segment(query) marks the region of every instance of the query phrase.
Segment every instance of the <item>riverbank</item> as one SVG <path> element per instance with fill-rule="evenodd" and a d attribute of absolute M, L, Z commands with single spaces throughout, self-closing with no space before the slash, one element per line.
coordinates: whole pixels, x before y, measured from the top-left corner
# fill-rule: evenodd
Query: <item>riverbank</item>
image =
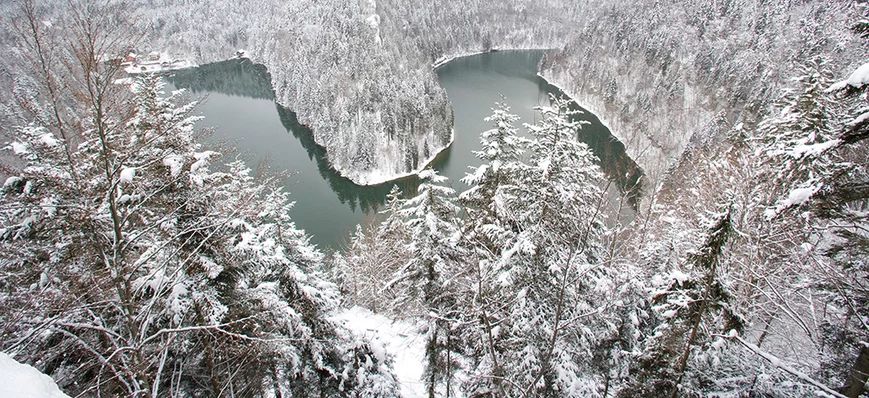
<path fill-rule="evenodd" d="M 556 88 L 565 94 L 569 99 L 588 112 L 596 116 L 599 121 L 600 121 L 601 125 L 607 129 L 613 137 L 623 144 L 625 143 L 625 138 L 616 131 L 609 127 L 612 125 L 606 119 L 602 117 L 603 111 L 592 107 L 592 106 L 577 99 L 579 97 L 561 85 L 547 77 L 538 71 L 537 76 L 548 84 Z"/>
<path fill-rule="evenodd" d="M 440 56 L 432 65 L 432 69 L 436 71 L 438 69 L 455 60 L 462 58 L 491 53 L 515 51 L 537 51 L 546 52 L 554 50 L 553 48 L 503 48 L 491 49 L 487 51 L 479 51 L 461 52 L 451 55 Z"/>
<path fill-rule="evenodd" d="M 455 140 L 455 130 L 451 128 L 449 142 L 441 149 L 428 158 L 421 162 L 422 166 L 410 171 L 404 173 L 384 175 L 372 174 L 366 179 L 354 178 L 344 175 L 338 170 L 334 170 L 342 176 L 349 179 L 359 186 L 375 186 L 389 183 L 404 179 L 409 177 L 418 176 L 419 173 L 433 165 L 437 159 L 450 150 Z M 321 146 L 324 150 L 326 149 Z"/>

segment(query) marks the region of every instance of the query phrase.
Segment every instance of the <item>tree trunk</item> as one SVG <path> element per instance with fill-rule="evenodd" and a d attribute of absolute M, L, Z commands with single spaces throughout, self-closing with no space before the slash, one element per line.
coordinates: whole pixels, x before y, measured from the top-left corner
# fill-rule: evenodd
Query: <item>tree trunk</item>
<path fill-rule="evenodd" d="M 844 395 L 850 398 L 857 398 L 865 391 L 865 387 L 867 380 L 869 377 L 869 347 L 863 345 L 857 358 L 844 385 L 841 390 Z"/>

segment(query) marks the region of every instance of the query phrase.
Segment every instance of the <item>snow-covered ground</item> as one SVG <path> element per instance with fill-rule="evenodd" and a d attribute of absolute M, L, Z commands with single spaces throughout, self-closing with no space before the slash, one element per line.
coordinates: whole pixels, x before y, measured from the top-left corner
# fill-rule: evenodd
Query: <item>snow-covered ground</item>
<path fill-rule="evenodd" d="M 52 378 L 40 372 L 31 366 L 19 363 L 5 353 L 0 352 L 0 397 L 19 398 L 70 398 L 60 390 L 55 383 Z"/>
<path fill-rule="evenodd" d="M 423 371 L 424 341 L 424 336 L 418 333 L 418 327 L 412 323 L 392 319 L 364 308 L 356 306 L 349 309 L 343 309 L 332 316 L 334 320 L 360 336 L 369 338 L 373 344 L 380 343 L 393 358 L 394 362 L 393 366 L 401 388 L 401 395 L 405 398 L 421 398 L 426 396 L 426 389 L 421 379 Z"/>

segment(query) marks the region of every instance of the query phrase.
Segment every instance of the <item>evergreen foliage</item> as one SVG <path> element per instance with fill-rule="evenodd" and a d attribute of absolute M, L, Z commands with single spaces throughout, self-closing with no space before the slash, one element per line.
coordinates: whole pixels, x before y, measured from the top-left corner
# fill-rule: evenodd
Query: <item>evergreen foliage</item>
<path fill-rule="evenodd" d="M 105 61 L 106 54 L 123 49 L 125 36 L 118 29 L 124 9 L 87 4 L 68 21 L 74 34 L 51 49 L 30 47 L 32 57 L 69 56 L 60 69 L 75 78 L 61 91 L 52 91 L 52 84 L 35 85 L 31 100 L 61 119 L 39 119 L 17 130 L 16 138 L 7 148 L 25 164 L 4 185 L 0 199 L 0 268 L 3 276 L 1 349 L 37 366 L 72 394 L 137 396 L 238 394 L 249 396 L 276 395 L 310 396 L 337 395 L 379 396 L 395 394 L 396 384 L 387 359 L 374 354 L 366 341 L 352 337 L 325 317 L 337 306 L 337 290 L 319 274 L 323 259 L 287 216 L 291 203 L 274 178 L 255 178 L 240 160 L 214 165 L 220 154 L 201 148 L 195 128 L 194 103 L 182 103 L 180 91 L 165 96 L 160 77 L 147 74 L 130 83 L 120 79 L 117 64 Z M 23 18 L 37 18 L 25 8 Z"/>
<path fill-rule="evenodd" d="M 116 1 L 83 1 L 63 12 L 54 4 L 20 0 L 13 36 L 2 37 L 15 61 L 1 59 L 0 79 L 14 83 L 4 98 L 2 122 L 11 137 L 2 150 L 19 163 L 2 165 L 9 177 L 0 189 L 0 349 L 52 376 L 66 392 L 88 396 L 398 396 L 398 382 L 384 348 L 334 323 L 332 315 L 351 303 L 416 323 L 425 342 L 423 382 L 428 396 L 527 397 L 864 396 L 869 364 L 867 161 L 869 64 L 857 64 L 867 29 L 865 3 L 805 1 L 631 1 L 621 4 L 550 2 L 466 2 L 459 8 L 448 2 L 259 2 L 252 4 L 203 0 L 168 6 L 136 2 L 154 8 L 138 19 Z M 473 50 L 568 43 L 546 57 L 540 69 L 608 115 L 635 155 L 678 161 L 656 182 L 631 230 L 618 232 L 607 227 L 601 173 L 589 148 L 576 140 L 581 127 L 566 99 L 553 98 L 523 139 L 507 104 L 497 103 L 476 154 L 483 163 L 463 179 L 470 187 L 459 196 L 434 169 L 423 170 L 419 190 L 408 199 L 395 187 L 389 195 L 382 222 L 358 227 L 345 251 L 332 255 L 334 285 L 324 272 L 326 259 L 287 216 L 292 204 L 274 177 L 256 175 L 228 150 L 202 147 L 192 104 L 179 92 L 166 94 L 159 76 L 122 77 L 117 57 L 138 46 L 140 22 L 149 23 L 154 43 L 177 38 L 183 49 L 205 60 L 217 59 L 226 48 L 244 45 L 271 70 L 277 100 L 296 109 L 331 156 L 333 167 L 366 182 L 419 167 L 449 140 L 450 111 L 429 67 L 439 57 Z M 837 83 L 846 65 L 854 72 Z"/>

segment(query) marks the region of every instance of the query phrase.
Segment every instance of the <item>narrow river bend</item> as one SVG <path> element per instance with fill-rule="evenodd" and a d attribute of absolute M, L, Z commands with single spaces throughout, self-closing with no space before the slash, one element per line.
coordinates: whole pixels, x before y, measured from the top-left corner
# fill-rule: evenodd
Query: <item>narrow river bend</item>
<path fill-rule="evenodd" d="M 339 248 L 358 224 L 372 220 L 393 184 L 397 184 L 406 192 L 414 192 L 419 181 L 412 177 L 376 186 L 358 186 L 338 175 L 328 167 L 323 149 L 314 143 L 310 132 L 298 123 L 292 112 L 275 104 L 269 76 L 264 67 L 252 64 L 246 60 L 230 60 L 174 73 L 167 80 L 173 87 L 188 89 L 194 97 L 207 96 L 197 111 L 204 117 L 201 127 L 215 127 L 215 133 L 207 139 L 213 142 L 229 142 L 247 157 L 248 164 L 254 168 L 264 161 L 274 171 L 292 173 L 285 183 L 295 204 L 291 215 L 298 227 L 305 230 L 320 248 Z M 503 51 L 458 58 L 436 69 L 440 83 L 446 90 L 454 108 L 455 141 L 452 146 L 435 160 L 434 167 L 450 179 L 449 184 L 460 192 L 468 187 L 459 181 L 471 167 L 481 164 L 471 152 L 480 149 L 479 134 L 492 127 L 482 119 L 491 114 L 494 103 L 504 97 L 514 113 L 522 118 L 520 123 L 535 123 L 539 117 L 532 107 L 548 103 L 549 93 L 561 95 L 560 91 L 536 75 L 536 67 L 544 51 Z M 625 155 L 624 148 L 593 115 L 586 113 L 579 117 L 590 122 L 581 132 L 580 139 L 588 144 L 601 159 L 601 165 L 610 180 L 616 183 L 608 190 L 611 205 L 615 206 L 623 193 L 635 185 L 640 175 L 635 163 Z M 621 219 L 626 222 L 634 216 L 630 206 L 624 206 Z"/>

